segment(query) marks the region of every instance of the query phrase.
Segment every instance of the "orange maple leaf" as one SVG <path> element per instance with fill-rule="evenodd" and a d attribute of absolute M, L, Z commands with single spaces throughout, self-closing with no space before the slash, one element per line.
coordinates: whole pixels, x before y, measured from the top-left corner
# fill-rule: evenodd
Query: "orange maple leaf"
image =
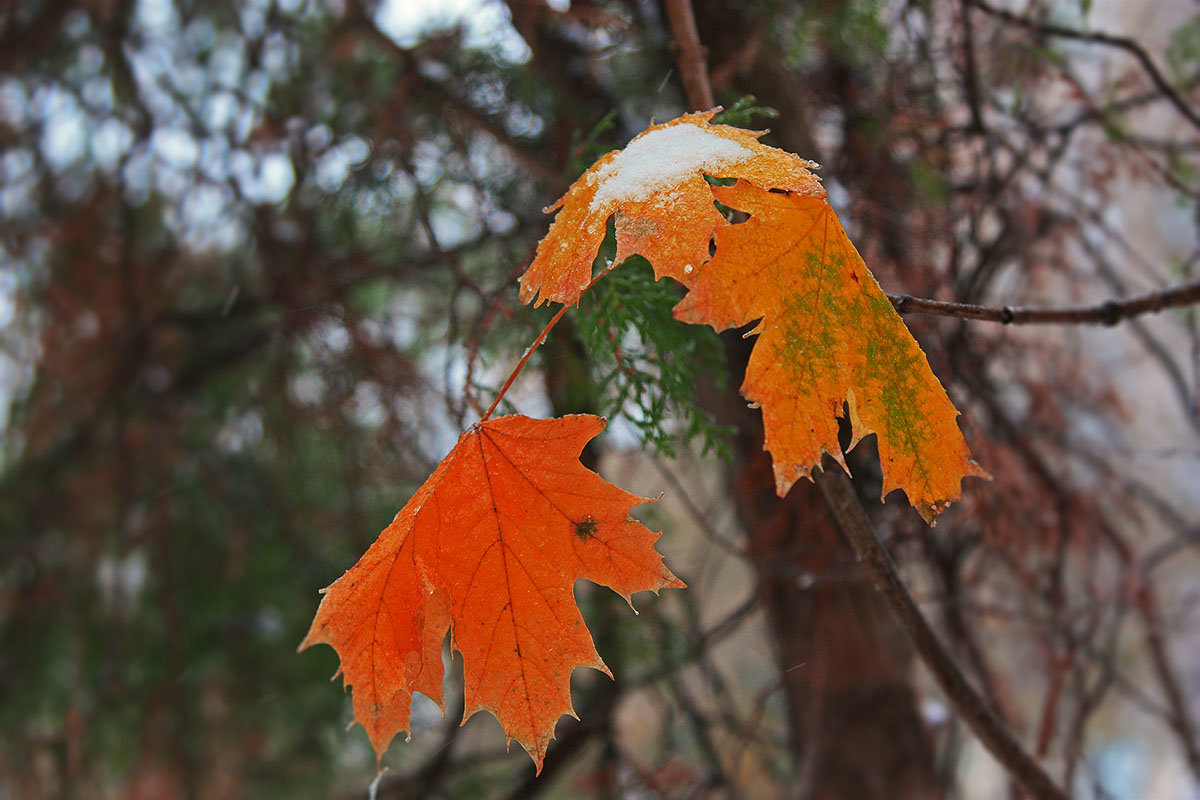
<path fill-rule="evenodd" d="M 795 155 L 758 142 L 762 133 L 708 123 L 717 111 L 684 115 L 661 125 L 653 125 L 622 149 L 605 155 L 589 168 L 547 212 L 561 209 L 537 249 L 534 260 L 521 279 L 520 299 L 523 303 L 552 301 L 570 305 L 576 303 L 592 277 L 592 266 L 605 235 L 607 218 L 615 212 L 616 264 L 635 252 L 651 262 L 659 279 L 667 275 L 687 285 L 701 265 L 709 259 L 709 244 L 714 231 L 728 223 L 714 207 L 712 194 L 704 176 L 747 179 L 764 188 L 821 196 L 825 193 L 809 168 L 815 165 Z"/>
<path fill-rule="evenodd" d="M 653 545 L 659 536 L 629 516 L 631 507 L 651 501 L 615 487 L 577 461 L 585 444 L 605 428 L 605 420 L 587 414 L 544 420 L 511 415 L 479 423 L 461 435 L 458 443 L 353 568 L 328 587 L 301 650 L 316 643 L 329 643 L 339 654 L 345 686 L 353 688 L 354 719 L 364 726 L 379 757 L 397 732 L 409 729 L 412 692 L 419 691 L 442 705 L 442 644 L 448 629 L 465 665 L 465 719 L 483 709 L 496 715 L 510 740 L 519 741 L 540 770 L 558 718 L 572 712 L 569 679 L 575 666 L 590 666 L 608 674 L 574 601 L 573 586 L 579 577 L 608 586 L 628 600 L 634 592 L 685 586 L 664 565 Z"/>
<path fill-rule="evenodd" d="M 876 433 L 882 466 L 883 494 L 900 487 L 927 523 L 960 495 L 963 476 L 987 476 L 972 460 L 956 421 L 958 413 L 932 371 L 924 355 L 850 241 L 826 198 L 766 192 L 743 180 L 731 187 L 713 187 L 718 201 L 749 214 L 747 222 L 721 227 L 715 232 L 716 250 L 674 312 L 677 319 L 723 330 L 760 320 L 748 335 L 758 334 L 742 389 L 743 396 L 763 409 L 766 448 L 772 453 L 777 492 L 782 497 L 799 477 L 808 476 L 826 451 L 844 466 L 836 420 L 846 402 L 853 429 L 852 447 L 867 434 Z"/>

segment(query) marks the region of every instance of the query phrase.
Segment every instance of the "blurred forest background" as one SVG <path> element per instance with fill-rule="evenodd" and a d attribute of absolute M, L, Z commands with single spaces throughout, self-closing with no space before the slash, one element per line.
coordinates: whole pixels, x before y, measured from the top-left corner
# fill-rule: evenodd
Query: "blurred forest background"
<path fill-rule="evenodd" d="M 324 587 L 352 565 L 487 402 L 548 314 L 519 306 L 515 282 L 549 223 L 542 212 L 595 157 L 687 109 L 665 6 L 660 0 L 6 0 L 0 13 L 0 798 L 363 797 L 376 769 L 365 734 L 352 731 L 331 648 L 295 654 Z M 637 619 L 615 594 L 581 585 L 576 592 L 615 682 L 581 669 L 574 680 L 578 721 L 564 719 L 540 780 L 487 714 L 457 727 L 462 694 L 449 670 L 446 720 L 431 703 L 415 704 L 413 741 L 388 751 L 379 797 L 1011 798 L 1014 789 L 930 684 L 807 482 L 776 500 L 757 414 L 736 395 L 748 343 L 668 323 L 677 289 L 653 283 L 644 262 L 613 274 L 550 338 L 506 406 L 535 417 L 588 409 L 611 417 L 610 431 L 586 459 L 624 489 L 667 498 L 644 511 L 670 566 L 692 588 L 640 599 Z M 951 301 L 1048 306 L 1102 301 L 1198 278 L 1200 15 L 1187 0 L 694 0 L 715 94 L 731 123 L 773 130 L 767 141 L 819 162 L 835 208 L 886 291 Z M 915 315 L 906 318 L 962 414 L 961 426 L 993 482 L 967 481 L 964 498 L 930 530 L 897 494 L 883 506 L 870 439 L 850 459 L 856 484 L 919 602 L 969 677 L 1027 749 L 1079 798 L 1200 798 L 1200 581 L 1200 320 L 1191 308 L 1094 328 L 1011 326 Z"/>

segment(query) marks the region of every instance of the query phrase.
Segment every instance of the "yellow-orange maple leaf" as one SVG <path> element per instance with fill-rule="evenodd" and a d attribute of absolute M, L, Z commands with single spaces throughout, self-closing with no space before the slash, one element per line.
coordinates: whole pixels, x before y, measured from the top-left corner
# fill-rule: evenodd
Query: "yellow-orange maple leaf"
<path fill-rule="evenodd" d="M 610 587 L 628 600 L 637 591 L 683 586 L 653 548 L 658 536 L 629 516 L 631 507 L 650 501 L 615 487 L 577 461 L 585 444 L 603 430 L 605 421 L 590 414 L 543 420 L 509 416 L 478 423 L 467 432 L 356 565 L 328 588 L 301 649 L 317 643 L 329 643 L 339 654 L 345 686 L 352 687 L 355 718 L 365 729 L 380 756 L 396 733 L 409 728 L 411 696 L 416 690 L 442 704 L 442 642 L 450 629 L 453 647 L 464 656 L 465 718 L 483 709 L 496 714 L 509 739 L 520 742 L 540 769 L 558 718 L 571 711 L 569 677 L 575 666 L 589 666 L 607 672 L 572 596 L 574 583 L 580 577 Z"/>
<path fill-rule="evenodd" d="M 592 266 L 605 235 L 606 220 L 615 213 L 616 263 L 635 253 L 643 256 L 653 265 L 657 277 L 669 276 L 686 284 L 709 257 L 709 246 L 713 231 L 727 223 L 713 205 L 713 196 L 703 176 L 747 179 L 766 189 L 783 189 L 801 194 L 824 195 L 824 191 L 809 169 L 815 165 L 790 153 L 758 142 L 760 133 L 709 123 L 716 111 L 687 114 L 661 125 L 653 125 L 620 150 L 608 153 L 587 170 L 547 212 L 561 208 L 521 281 L 520 297 L 523 303 L 552 301 L 570 305 L 576 303 L 592 277 Z"/>
<path fill-rule="evenodd" d="M 710 123 L 712 111 L 649 127 L 622 151 L 607 154 L 588 170 L 550 210 L 562 208 L 521 281 L 521 301 L 575 303 L 588 283 L 608 216 L 616 214 L 617 264 L 633 253 L 646 257 L 658 277 L 671 276 L 692 289 L 675 313 L 680 320 L 711 325 L 720 330 L 762 319 L 754 332 L 763 335 L 752 354 L 742 394 L 763 408 L 767 447 L 772 453 L 778 494 L 783 495 L 799 477 L 809 475 L 826 451 L 845 466 L 837 438 L 837 417 L 848 402 L 855 443 L 868 433 L 876 432 L 883 465 L 884 493 L 899 487 L 928 522 L 961 495 L 961 479 L 968 475 L 987 476 L 972 460 L 956 421 L 958 413 L 931 372 L 924 356 L 844 233 L 807 161 L 756 141 L 759 134 Z M 749 222 L 731 226 L 714 207 L 713 198 L 752 215 Z M 741 179 L 733 188 L 712 187 L 701 176 Z M 715 242 L 715 255 L 709 260 L 710 240 Z"/>
<path fill-rule="evenodd" d="M 808 475 L 826 451 L 843 464 L 836 420 L 846 402 L 853 429 L 852 446 L 868 433 L 876 433 L 882 466 L 884 495 L 896 487 L 904 490 L 911 503 L 928 522 L 959 496 L 962 477 L 986 474 L 972 461 L 956 420 L 958 413 L 931 370 L 924 355 L 857 252 L 825 198 L 766 192 L 742 180 L 733 186 L 713 188 L 720 202 L 750 214 L 747 222 L 717 229 L 715 256 L 702 269 L 674 313 L 679 320 L 711 325 L 718 331 L 760 320 L 751 333 L 759 335 L 749 361 L 741 394 L 763 409 L 766 448 L 772 452 L 777 492 L 782 497 L 799 477 Z"/>

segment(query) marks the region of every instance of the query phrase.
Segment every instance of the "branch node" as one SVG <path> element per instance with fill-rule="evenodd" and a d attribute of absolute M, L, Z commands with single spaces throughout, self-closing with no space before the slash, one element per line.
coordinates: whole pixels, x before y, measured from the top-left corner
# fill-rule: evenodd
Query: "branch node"
<path fill-rule="evenodd" d="M 1005 305 L 1000 311 L 999 320 L 1001 323 L 1006 325 L 1011 324 L 1015 321 L 1015 313 L 1012 307 Z"/>
<path fill-rule="evenodd" d="M 1116 325 L 1122 320 L 1122 313 L 1121 304 L 1113 300 L 1109 300 L 1101 304 L 1100 308 L 1103 325 L 1111 327 Z"/>

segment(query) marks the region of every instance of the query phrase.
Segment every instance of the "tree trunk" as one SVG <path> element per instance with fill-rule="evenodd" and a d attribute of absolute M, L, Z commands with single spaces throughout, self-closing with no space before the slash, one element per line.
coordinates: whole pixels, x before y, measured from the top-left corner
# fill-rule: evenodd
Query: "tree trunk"
<path fill-rule="evenodd" d="M 739 515 L 747 532 L 749 553 L 757 566 L 761 593 L 779 659 L 795 764 L 794 796 L 824 800 L 924 800 L 941 797 L 932 743 L 919 712 L 912 682 L 913 654 L 836 526 L 816 485 L 801 479 L 782 501 L 775 495 L 770 456 L 762 448 L 761 417 L 737 395 L 738 380 L 716 402 L 723 422 L 738 426 L 734 488 Z M 696 0 L 697 23 L 717 90 L 751 94 L 781 114 L 775 130 L 783 147 L 810 158 L 825 158 L 811 132 L 805 98 L 813 87 L 788 66 L 786 57 L 766 32 L 772 20 L 754 17 L 729 0 Z M 735 334 L 727 338 L 730 369 L 740 380 L 752 343 Z M 826 79 L 838 92 L 854 91 L 832 53 Z M 844 132 L 846 150 L 864 147 L 858 119 L 847 121 Z M 887 186 L 888 202 L 904 188 Z M 846 98 L 848 106 L 856 106 L 858 98 Z"/>

